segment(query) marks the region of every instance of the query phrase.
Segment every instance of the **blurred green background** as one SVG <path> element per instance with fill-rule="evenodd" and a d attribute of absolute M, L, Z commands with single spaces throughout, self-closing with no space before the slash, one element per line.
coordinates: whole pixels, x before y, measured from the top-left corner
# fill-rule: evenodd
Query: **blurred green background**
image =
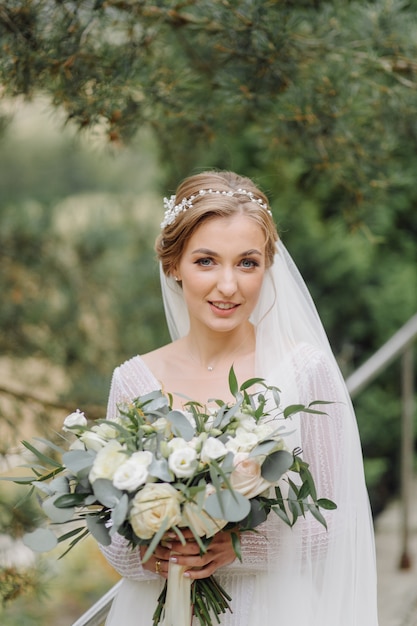
<path fill-rule="evenodd" d="M 172 194 L 180 178 L 209 167 L 231 169 L 254 178 L 268 195 L 281 235 L 310 288 L 344 374 L 349 376 L 417 311 L 417 1 L 388 0 L 370 2 L 272 1 L 173 1 L 5 0 L 0 10 L 0 460 L 4 473 L 17 463 L 18 441 L 35 436 L 51 436 L 67 413 L 79 407 L 92 417 L 103 415 L 112 369 L 133 354 L 145 352 L 168 341 L 161 303 L 153 244 L 163 213 L 162 196 Z M 36 524 L 40 515 L 36 503 L 19 504 L 23 491 L 1 483 L 0 492 L 0 560 L 0 621 L 8 626 L 68 625 L 117 579 L 92 543 L 70 556 L 58 562 L 56 554 L 32 560 L 18 542 L 23 532 Z M 374 516 L 398 493 L 400 449 L 400 366 L 394 363 L 355 401 Z M 22 565 L 8 558 L 22 552 Z"/>

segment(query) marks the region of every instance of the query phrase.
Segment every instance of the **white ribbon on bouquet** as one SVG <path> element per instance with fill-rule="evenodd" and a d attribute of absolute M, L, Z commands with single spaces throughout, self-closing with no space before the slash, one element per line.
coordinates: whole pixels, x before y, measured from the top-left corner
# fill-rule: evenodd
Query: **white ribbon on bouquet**
<path fill-rule="evenodd" d="M 170 562 L 168 570 L 167 591 L 165 605 L 165 612 L 163 626 L 191 626 L 192 617 L 191 594 L 191 586 L 192 582 L 190 578 L 183 575 L 187 568 L 178 564 Z"/>

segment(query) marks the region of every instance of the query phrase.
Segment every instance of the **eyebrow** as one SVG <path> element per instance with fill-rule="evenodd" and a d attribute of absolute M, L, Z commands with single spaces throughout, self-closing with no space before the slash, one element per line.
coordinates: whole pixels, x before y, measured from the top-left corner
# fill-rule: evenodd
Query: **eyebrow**
<path fill-rule="evenodd" d="M 209 256 L 219 256 L 218 253 L 209 249 L 201 248 L 198 249 L 194 250 L 190 253 L 193 254 L 203 254 Z M 239 256 L 243 257 L 248 256 L 255 255 L 262 256 L 262 252 L 256 249 L 251 249 L 241 253 Z"/>

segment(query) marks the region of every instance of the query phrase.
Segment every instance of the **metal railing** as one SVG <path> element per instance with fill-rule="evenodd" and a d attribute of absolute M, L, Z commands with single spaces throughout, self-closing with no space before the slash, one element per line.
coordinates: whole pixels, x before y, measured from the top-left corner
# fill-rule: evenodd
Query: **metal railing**
<path fill-rule="evenodd" d="M 409 538 L 409 515 L 411 491 L 412 468 L 414 449 L 413 419 L 414 413 L 414 378 L 413 345 L 417 338 L 417 313 L 389 340 L 371 357 L 351 375 L 346 380 L 346 384 L 352 398 L 356 396 L 396 359 L 402 356 L 402 413 L 401 458 L 401 490 L 402 512 L 402 552 L 399 566 L 403 569 L 409 568 L 411 564 L 411 559 L 408 546 Z M 102 626 L 109 612 L 113 600 L 117 594 L 122 581 L 119 581 L 86 612 L 75 622 L 72 626 Z"/>

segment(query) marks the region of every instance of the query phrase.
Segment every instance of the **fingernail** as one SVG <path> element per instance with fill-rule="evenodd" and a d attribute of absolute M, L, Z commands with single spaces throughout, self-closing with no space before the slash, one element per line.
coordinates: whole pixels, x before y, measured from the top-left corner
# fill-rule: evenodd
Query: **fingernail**
<path fill-rule="evenodd" d="M 184 577 L 190 578 L 190 572 L 184 572 Z"/>
<path fill-rule="evenodd" d="M 170 560 L 171 563 L 177 563 L 178 561 L 179 560 L 175 557 L 171 556 L 169 560 Z"/>

